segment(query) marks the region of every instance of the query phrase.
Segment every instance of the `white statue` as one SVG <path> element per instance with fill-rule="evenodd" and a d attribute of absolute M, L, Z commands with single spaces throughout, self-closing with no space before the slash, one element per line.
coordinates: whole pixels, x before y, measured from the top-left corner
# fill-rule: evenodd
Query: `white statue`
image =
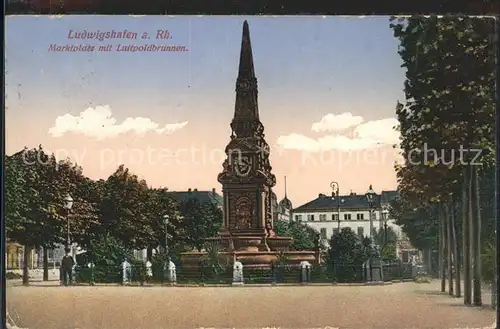
<path fill-rule="evenodd" d="M 131 277 L 131 264 L 126 260 L 124 260 L 121 265 L 122 269 L 122 280 L 123 284 L 125 284 L 129 282 Z"/>
<path fill-rule="evenodd" d="M 237 261 L 235 261 L 233 265 L 233 284 L 238 285 L 238 284 L 242 284 L 244 283 L 243 270 L 243 265 L 241 262 Z"/>

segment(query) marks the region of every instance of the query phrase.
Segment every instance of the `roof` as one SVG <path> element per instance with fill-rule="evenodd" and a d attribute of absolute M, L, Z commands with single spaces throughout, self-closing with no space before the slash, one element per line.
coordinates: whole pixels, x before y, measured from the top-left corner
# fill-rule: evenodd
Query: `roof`
<path fill-rule="evenodd" d="M 279 205 L 283 207 L 288 209 L 292 209 L 293 207 L 292 202 L 285 196 L 279 203 Z"/>
<path fill-rule="evenodd" d="M 337 197 L 327 196 L 329 195 L 320 194 L 317 198 L 294 209 L 293 212 L 305 212 L 312 211 L 310 212 L 337 209 L 338 205 L 338 201 Z M 348 195 L 340 196 L 340 209 L 350 209 L 369 208 L 369 206 L 365 195 L 350 194 Z M 381 203 L 390 202 L 390 198 L 398 196 L 396 191 L 383 191 L 382 193 L 376 195 L 374 205 L 375 208 L 380 207 Z"/>
<path fill-rule="evenodd" d="M 223 207 L 223 197 L 214 190 L 210 191 L 199 191 L 196 189 L 192 190 L 190 189 L 187 191 L 170 191 L 166 193 L 176 201 L 181 202 L 186 201 L 190 199 L 196 199 L 202 203 L 208 202 Z"/>
<path fill-rule="evenodd" d="M 389 203 L 393 200 L 397 198 L 399 196 L 399 192 L 397 191 L 382 191 L 381 196 L 381 203 L 385 204 Z"/>

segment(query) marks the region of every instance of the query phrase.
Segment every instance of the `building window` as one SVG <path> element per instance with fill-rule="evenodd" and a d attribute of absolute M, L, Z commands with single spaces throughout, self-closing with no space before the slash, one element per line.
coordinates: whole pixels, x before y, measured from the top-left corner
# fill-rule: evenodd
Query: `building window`
<path fill-rule="evenodd" d="M 295 220 L 298 221 L 302 221 L 302 215 L 295 215 Z"/>
<path fill-rule="evenodd" d="M 374 210 L 371 214 L 372 221 L 373 220 L 377 220 L 377 216 L 375 211 Z"/>
<path fill-rule="evenodd" d="M 339 214 L 332 214 L 332 220 L 334 221 L 338 221 L 339 217 Z"/>
<path fill-rule="evenodd" d="M 308 221 L 314 221 L 314 216 L 315 215 L 312 214 L 308 215 Z"/>
<path fill-rule="evenodd" d="M 351 214 L 344 214 L 344 220 L 351 220 Z"/>
<path fill-rule="evenodd" d="M 321 228 L 320 231 L 321 237 L 324 239 L 328 238 L 327 237 L 327 229 L 325 228 Z"/>
<path fill-rule="evenodd" d="M 362 227 L 358 227 L 357 230 L 357 234 L 361 237 L 365 236 L 364 235 L 364 228 Z"/>
<path fill-rule="evenodd" d="M 327 219 L 327 215 L 325 214 L 320 214 L 319 216 L 319 220 L 322 221 L 326 221 Z"/>
<path fill-rule="evenodd" d="M 356 217 L 357 217 L 357 220 L 363 220 L 364 218 L 364 214 L 362 213 L 358 213 Z"/>

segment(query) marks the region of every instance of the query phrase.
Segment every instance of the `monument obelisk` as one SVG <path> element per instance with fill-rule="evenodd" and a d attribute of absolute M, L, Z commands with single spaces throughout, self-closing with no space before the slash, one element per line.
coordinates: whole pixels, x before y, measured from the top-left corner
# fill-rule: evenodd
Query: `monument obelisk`
<path fill-rule="evenodd" d="M 276 183 L 276 177 L 271 173 L 272 168 L 269 161 L 269 146 L 265 140 L 264 127 L 259 118 L 257 78 L 255 74 L 248 22 L 244 21 L 238 75 L 236 82 L 236 97 L 234 115 L 230 126 L 232 131 L 231 139 L 225 150 L 227 157 L 223 164 L 223 170 L 218 176 L 218 180 L 222 185 L 222 189 L 224 201 L 224 219 L 221 231 L 221 236 L 230 236 L 236 240 L 237 247 L 256 249 L 264 251 L 266 247 L 263 241 L 266 234 L 266 224 L 272 221 L 272 211 L 271 206 L 272 188 Z M 258 246 L 254 245 L 257 241 L 251 237 L 263 239 Z"/>

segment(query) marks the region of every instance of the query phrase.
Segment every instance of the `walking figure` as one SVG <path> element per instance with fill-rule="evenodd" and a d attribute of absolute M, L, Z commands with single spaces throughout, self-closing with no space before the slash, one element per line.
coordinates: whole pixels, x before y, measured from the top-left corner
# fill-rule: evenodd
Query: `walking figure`
<path fill-rule="evenodd" d="M 73 257 L 70 254 L 70 250 L 71 249 L 67 248 L 65 250 L 66 254 L 62 259 L 61 265 L 63 282 L 65 286 L 71 285 L 72 284 L 73 276 L 73 267 L 75 264 Z"/>

